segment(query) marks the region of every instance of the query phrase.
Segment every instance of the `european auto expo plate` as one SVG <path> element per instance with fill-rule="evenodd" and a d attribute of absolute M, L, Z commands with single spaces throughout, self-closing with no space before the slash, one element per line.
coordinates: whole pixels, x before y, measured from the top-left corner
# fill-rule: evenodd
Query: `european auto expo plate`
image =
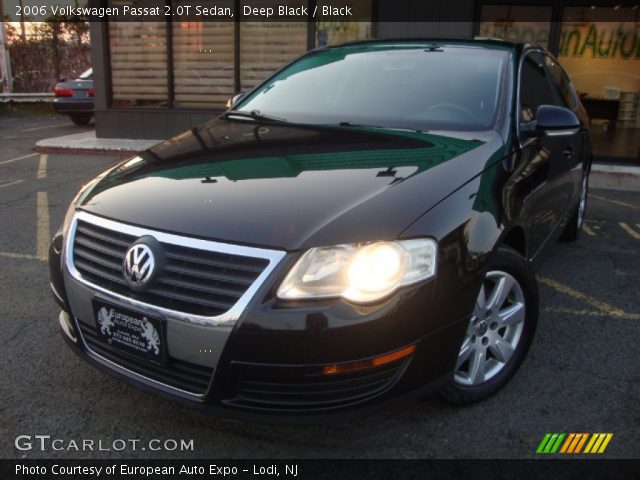
<path fill-rule="evenodd" d="M 162 364 L 164 357 L 164 340 L 162 332 L 162 323 L 159 319 L 134 311 L 93 299 L 93 305 L 98 335 L 108 345 L 152 362 Z"/>

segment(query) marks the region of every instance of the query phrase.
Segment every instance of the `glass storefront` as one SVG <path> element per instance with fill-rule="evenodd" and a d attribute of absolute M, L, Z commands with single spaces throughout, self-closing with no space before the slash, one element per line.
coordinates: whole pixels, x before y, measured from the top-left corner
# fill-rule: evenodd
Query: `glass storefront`
<path fill-rule="evenodd" d="M 569 76 L 591 118 L 594 154 L 601 159 L 640 161 L 640 8 L 633 6 L 609 5 L 569 6 L 559 5 L 560 21 L 553 21 L 551 5 L 530 5 L 522 6 L 483 4 L 480 10 L 480 18 L 478 31 L 480 36 L 535 42 L 550 49 Z"/>
<path fill-rule="evenodd" d="M 171 36 L 173 63 L 174 107 L 179 108 L 205 108 L 223 103 L 234 93 L 234 76 L 233 72 L 234 50 L 234 25 L 230 22 L 195 22 L 188 18 L 171 23 L 172 32 Z M 219 7 L 229 7 L 233 5 L 233 0 L 217 1 Z M 179 2 L 182 5 L 196 5 L 197 0 Z"/>
<path fill-rule="evenodd" d="M 572 6 L 572 0 L 468 0 L 469 13 L 474 18 L 464 28 L 457 23 L 412 21 L 412 17 L 428 10 L 436 17 L 444 17 L 445 7 L 430 9 L 408 0 L 344 0 L 344 4 L 361 13 L 355 21 L 336 21 L 335 17 L 316 16 L 314 21 L 278 21 L 243 15 L 243 5 L 258 7 L 273 4 L 272 0 L 216 0 L 216 7 L 231 11 L 240 7 L 239 21 L 201 21 L 196 17 L 182 17 L 172 22 L 109 22 L 102 31 L 106 34 L 105 66 L 108 82 L 106 104 L 99 116 L 110 116 L 105 128 L 113 132 L 120 118 L 144 119 L 143 126 L 152 132 L 160 128 L 170 132 L 201 120 L 212 111 L 220 111 L 235 93 L 249 90 L 288 62 L 312 48 L 371 38 L 378 34 L 391 37 L 476 36 L 537 43 L 549 49 L 569 75 L 591 117 L 595 152 L 599 158 L 640 160 L 640 5 Z M 106 0 L 108 6 L 170 4 L 175 7 L 202 4 L 196 0 Z M 288 0 L 288 5 L 294 7 L 319 8 L 334 3 L 327 0 Z M 385 12 L 396 13 L 403 9 L 402 21 L 373 22 Z M 142 128 L 135 132 L 139 135 L 151 135 Z"/>
<path fill-rule="evenodd" d="M 111 85 L 111 108 L 222 109 L 230 97 L 240 91 L 248 91 L 271 74 L 310 48 L 363 39 L 371 38 L 371 22 L 328 22 L 319 16 L 316 22 L 270 21 L 242 15 L 240 22 L 226 21 L 191 21 L 193 17 L 180 18 L 172 22 L 110 22 L 108 26 Z M 155 0 L 110 0 L 108 5 L 149 4 L 154 4 Z M 368 12 L 371 18 L 371 0 L 350 0 L 349 4 L 357 5 L 360 12 Z M 291 0 L 286 4 L 290 7 L 304 7 L 310 4 L 309 0 Z M 218 0 L 216 7 L 233 9 L 235 0 Z M 272 0 L 252 0 L 251 7 L 273 5 Z M 196 5 L 196 0 L 172 0 L 173 5 Z M 240 0 L 240 10 L 248 2 Z"/>
<path fill-rule="evenodd" d="M 167 105 L 168 100 L 166 23 L 162 22 L 111 22 L 109 26 L 111 70 L 111 80 L 113 96 L 113 105 L 117 107 L 139 106 L 152 107 L 161 107 Z"/>
<path fill-rule="evenodd" d="M 482 5 L 479 26 L 479 37 L 498 38 L 521 42 L 532 42 L 548 48 L 551 27 L 552 11 L 552 6 L 523 6 L 501 5 Z"/>

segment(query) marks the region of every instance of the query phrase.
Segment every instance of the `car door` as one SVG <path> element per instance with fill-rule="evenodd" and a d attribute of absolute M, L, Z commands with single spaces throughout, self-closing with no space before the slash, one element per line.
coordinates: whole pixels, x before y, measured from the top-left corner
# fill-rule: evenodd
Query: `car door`
<path fill-rule="evenodd" d="M 557 168 L 562 171 L 558 178 L 559 188 L 563 188 L 566 201 L 564 214 L 568 216 L 571 212 L 571 208 L 579 198 L 580 188 L 583 172 L 583 164 L 585 145 L 587 134 L 585 126 L 581 120 L 582 125 L 580 132 L 566 138 L 567 148 L 570 149 L 570 154 L 566 154 L 560 159 Z M 577 101 L 574 90 L 567 75 L 554 58 L 545 54 L 543 58 L 557 100 L 557 104 L 572 111 L 580 118 Z"/>
<path fill-rule="evenodd" d="M 545 65 L 545 55 L 537 51 L 533 51 L 526 54 L 522 61 L 519 74 L 518 114 L 521 155 L 520 161 L 525 163 L 529 186 L 529 193 L 523 200 L 521 212 L 522 218 L 529 231 L 529 254 L 534 257 L 560 224 L 573 195 L 568 177 L 572 164 L 578 156 L 579 143 L 577 139 L 577 134 L 545 136 L 527 136 L 522 133 L 535 122 L 537 109 L 541 105 L 553 105 L 562 106 Z"/>

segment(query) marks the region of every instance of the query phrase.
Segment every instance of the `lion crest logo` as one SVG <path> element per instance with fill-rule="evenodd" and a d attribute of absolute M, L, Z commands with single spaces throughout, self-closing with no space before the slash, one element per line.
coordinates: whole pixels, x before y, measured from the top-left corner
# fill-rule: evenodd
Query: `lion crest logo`
<path fill-rule="evenodd" d="M 111 329 L 114 325 L 113 318 L 112 319 L 113 312 L 102 306 L 98 313 L 98 325 L 99 323 L 101 333 L 105 335 L 111 335 Z"/>
<path fill-rule="evenodd" d="M 151 322 L 148 321 L 147 317 L 143 317 L 143 323 L 142 336 L 147 342 L 147 350 L 153 350 L 155 355 L 159 354 L 159 346 L 160 342 L 158 333 Z"/>

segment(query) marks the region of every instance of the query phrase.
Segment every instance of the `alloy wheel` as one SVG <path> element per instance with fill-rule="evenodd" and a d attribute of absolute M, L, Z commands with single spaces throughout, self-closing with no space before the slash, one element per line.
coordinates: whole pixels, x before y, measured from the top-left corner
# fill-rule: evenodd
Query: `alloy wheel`
<path fill-rule="evenodd" d="M 476 301 L 471 319 L 457 360 L 454 378 L 456 384 L 464 386 L 476 386 L 493 378 L 506 366 L 513 355 L 521 339 L 524 325 L 526 309 L 524 293 L 517 279 L 505 271 L 490 271 L 486 275 Z"/>

